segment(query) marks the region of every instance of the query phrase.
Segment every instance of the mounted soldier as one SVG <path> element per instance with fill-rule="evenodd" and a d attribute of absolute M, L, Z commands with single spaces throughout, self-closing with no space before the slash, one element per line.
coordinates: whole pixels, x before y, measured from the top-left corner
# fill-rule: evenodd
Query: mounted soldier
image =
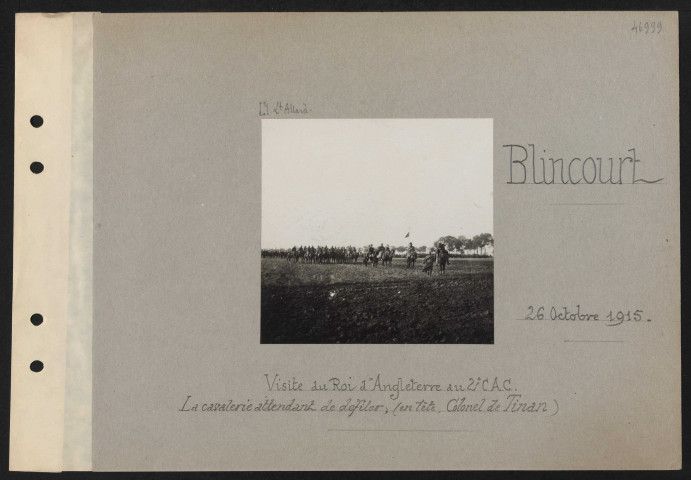
<path fill-rule="evenodd" d="M 447 251 L 443 242 L 440 242 L 437 251 L 437 257 L 436 262 L 439 267 L 440 273 L 445 273 L 445 268 L 449 261 L 449 252 Z"/>
<path fill-rule="evenodd" d="M 436 252 L 433 246 L 429 251 L 427 256 L 423 259 L 423 272 L 428 274 L 428 276 L 431 276 L 436 258 Z"/>
<path fill-rule="evenodd" d="M 417 259 L 417 252 L 415 248 L 412 243 L 413 242 L 410 242 L 408 247 L 407 248 L 407 257 L 406 255 L 407 263 L 407 268 L 414 268 L 416 259 Z"/>
<path fill-rule="evenodd" d="M 394 253 L 393 248 L 392 250 L 388 244 L 386 246 L 382 257 L 383 265 L 387 265 L 392 266 L 392 262 L 394 255 Z"/>

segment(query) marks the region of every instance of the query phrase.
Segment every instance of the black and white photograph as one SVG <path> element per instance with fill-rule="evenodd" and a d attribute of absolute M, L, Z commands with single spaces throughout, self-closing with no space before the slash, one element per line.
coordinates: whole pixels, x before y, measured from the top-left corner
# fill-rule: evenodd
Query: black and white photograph
<path fill-rule="evenodd" d="M 261 343 L 274 344 L 492 344 L 494 340 L 493 231 L 492 119 L 269 119 L 262 122 Z"/>

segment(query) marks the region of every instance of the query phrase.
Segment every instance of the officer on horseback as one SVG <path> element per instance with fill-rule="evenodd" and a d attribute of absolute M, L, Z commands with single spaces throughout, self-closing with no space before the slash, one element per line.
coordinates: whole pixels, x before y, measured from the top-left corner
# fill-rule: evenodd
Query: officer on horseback
<path fill-rule="evenodd" d="M 445 244 L 442 242 L 440 242 L 437 251 L 437 257 L 436 262 L 439 267 L 440 273 L 445 273 L 445 268 L 449 261 L 449 253 L 445 248 Z"/>
<path fill-rule="evenodd" d="M 427 256 L 423 260 L 423 272 L 430 276 L 432 275 L 433 268 L 436 258 L 436 252 L 434 247 L 431 247 L 429 251 Z"/>
<path fill-rule="evenodd" d="M 407 261 L 406 268 L 414 268 L 415 262 L 417 257 L 417 253 L 415 248 L 412 243 L 413 242 L 409 242 L 409 246 L 407 248 L 407 254 L 406 259 Z"/>

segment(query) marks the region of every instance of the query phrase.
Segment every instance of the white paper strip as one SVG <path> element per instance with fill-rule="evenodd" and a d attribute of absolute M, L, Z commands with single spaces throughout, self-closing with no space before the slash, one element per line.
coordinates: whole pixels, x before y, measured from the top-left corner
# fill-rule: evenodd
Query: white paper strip
<path fill-rule="evenodd" d="M 16 18 L 15 167 L 13 333 L 11 380 L 10 470 L 61 471 L 63 466 L 63 445 L 65 386 L 65 364 L 68 275 L 72 89 L 72 14 L 19 14 Z M 42 116 L 43 124 L 37 128 L 29 122 L 34 115 Z M 42 314 L 43 322 L 35 326 L 30 320 L 33 314 Z M 44 367 L 38 373 L 29 367 L 35 361 L 41 361 Z M 36 162 L 42 163 L 43 171 L 34 174 L 30 166 Z"/>

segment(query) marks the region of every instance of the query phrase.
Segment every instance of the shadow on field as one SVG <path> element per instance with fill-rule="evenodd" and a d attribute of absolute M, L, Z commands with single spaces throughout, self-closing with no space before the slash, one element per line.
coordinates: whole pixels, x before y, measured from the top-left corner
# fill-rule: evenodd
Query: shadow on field
<path fill-rule="evenodd" d="M 415 270 L 407 270 L 403 261 L 398 258 L 392 267 L 367 268 L 362 265 L 342 264 L 293 264 L 281 259 L 262 259 L 261 324 L 261 343 L 434 343 L 493 344 L 493 259 L 452 259 L 445 275 L 434 274 L 431 278 L 422 273 L 420 264 Z"/>

